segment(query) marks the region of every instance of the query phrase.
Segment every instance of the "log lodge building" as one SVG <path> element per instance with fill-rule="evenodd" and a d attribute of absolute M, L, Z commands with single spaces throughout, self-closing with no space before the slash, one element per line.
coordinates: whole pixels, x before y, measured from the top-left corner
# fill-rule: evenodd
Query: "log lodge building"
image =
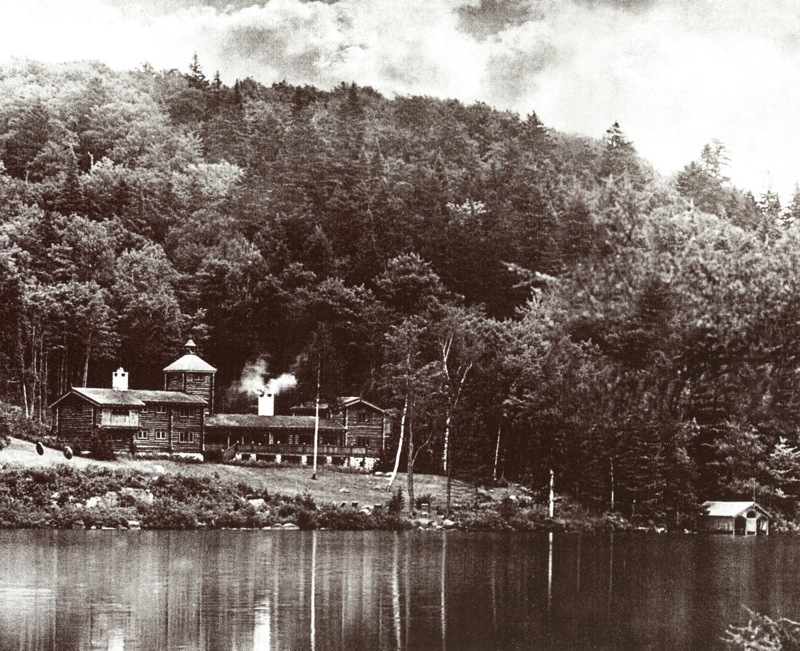
<path fill-rule="evenodd" d="M 112 388 L 93 388 L 73 387 L 50 406 L 54 412 L 54 429 L 59 440 L 78 451 L 93 449 L 99 444 L 111 447 L 115 453 L 173 454 L 244 460 L 262 460 L 280 463 L 313 464 L 314 433 L 317 425 L 313 408 L 296 408 L 292 416 L 274 415 L 274 395 L 266 394 L 259 397 L 258 414 L 236 414 L 214 413 L 215 377 L 216 369 L 195 354 L 195 345 L 190 339 L 186 345 L 186 355 L 164 368 L 164 390 L 134 390 L 128 388 L 128 374 L 121 368 L 112 374 Z M 384 448 L 391 431 L 391 418 L 388 412 L 360 398 L 348 396 L 336 406 L 321 405 L 318 432 L 318 465 L 330 464 L 371 469 Z"/>

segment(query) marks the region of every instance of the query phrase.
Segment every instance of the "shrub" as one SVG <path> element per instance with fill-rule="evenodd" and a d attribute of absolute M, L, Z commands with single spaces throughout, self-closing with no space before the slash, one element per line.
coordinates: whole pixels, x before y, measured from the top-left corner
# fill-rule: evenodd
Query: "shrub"
<path fill-rule="evenodd" d="M 93 438 L 89 446 L 89 450 L 93 458 L 100 460 L 111 461 L 116 459 L 116 455 L 113 448 L 112 442 L 106 438 L 102 437 L 96 437 L 98 438 Z"/>
<path fill-rule="evenodd" d="M 796 651 L 800 650 L 800 623 L 784 618 L 774 620 L 764 615 L 749 611 L 750 619 L 746 625 L 741 627 L 729 626 L 723 639 L 727 647 L 731 649 L 758 650 L 769 650 Z"/>
<path fill-rule="evenodd" d="M 372 516 L 372 528 L 383 530 L 389 530 L 396 531 L 410 529 L 413 525 L 411 521 L 399 514 L 389 513 L 377 513 Z"/>
<path fill-rule="evenodd" d="M 405 501 L 402 490 L 399 486 L 397 490 L 389 500 L 387 506 L 389 513 L 394 514 L 398 514 L 402 512 L 404 507 Z"/>
<path fill-rule="evenodd" d="M 352 508 L 333 505 L 323 505 L 320 509 L 317 519 L 317 527 L 335 530 L 342 530 L 355 531 L 371 529 L 371 518 L 366 514 Z"/>
<path fill-rule="evenodd" d="M 301 530 L 310 530 L 318 528 L 318 516 L 316 511 L 303 508 L 298 513 L 297 523 Z"/>
<path fill-rule="evenodd" d="M 433 496 L 430 494 L 423 494 L 415 497 L 415 505 L 416 509 L 421 509 L 423 504 L 432 505 L 433 501 Z"/>
<path fill-rule="evenodd" d="M 198 523 L 195 512 L 186 505 L 177 502 L 173 499 L 167 497 L 155 501 L 152 505 L 140 507 L 140 514 L 143 527 L 150 529 L 193 529 L 197 527 Z"/>
<path fill-rule="evenodd" d="M 500 503 L 498 509 L 501 516 L 506 519 L 511 519 L 515 517 L 519 514 L 520 508 L 517 501 L 513 500 L 507 495 Z"/>
<path fill-rule="evenodd" d="M 295 497 L 295 502 L 300 506 L 307 509 L 315 510 L 317 507 L 314 499 L 309 492 L 306 491 L 302 494 Z"/>
<path fill-rule="evenodd" d="M 0 438 L 7 440 L 11 436 L 34 442 L 44 439 L 48 433 L 48 426 L 26 417 L 22 409 L 19 407 L 0 401 Z"/>

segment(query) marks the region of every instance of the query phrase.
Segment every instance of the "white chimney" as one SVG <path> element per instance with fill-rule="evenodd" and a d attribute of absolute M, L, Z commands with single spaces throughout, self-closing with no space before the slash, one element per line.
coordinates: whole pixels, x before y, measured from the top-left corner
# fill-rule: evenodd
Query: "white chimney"
<path fill-rule="evenodd" d="M 265 393 L 259 395 L 258 400 L 258 415 L 263 416 L 274 416 L 274 393 L 263 392 Z"/>
<path fill-rule="evenodd" d="M 119 367 L 112 375 L 112 389 L 118 391 L 124 391 L 128 390 L 128 373 L 124 371 L 122 367 Z"/>

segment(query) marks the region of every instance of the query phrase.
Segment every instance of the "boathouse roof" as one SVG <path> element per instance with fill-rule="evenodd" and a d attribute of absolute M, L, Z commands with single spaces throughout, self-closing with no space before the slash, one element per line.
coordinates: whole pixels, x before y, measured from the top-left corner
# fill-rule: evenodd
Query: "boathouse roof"
<path fill-rule="evenodd" d="M 705 501 L 702 507 L 708 517 L 723 517 L 734 518 L 744 514 L 749 510 L 754 509 L 758 511 L 762 515 L 768 518 L 770 517 L 766 510 L 754 501 Z"/>

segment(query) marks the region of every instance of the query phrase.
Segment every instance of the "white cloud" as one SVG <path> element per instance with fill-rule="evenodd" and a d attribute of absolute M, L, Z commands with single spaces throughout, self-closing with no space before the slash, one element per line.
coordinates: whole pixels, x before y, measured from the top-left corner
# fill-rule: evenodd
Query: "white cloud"
<path fill-rule="evenodd" d="M 696 157 L 705 142 L 716 136 L 731 150 L 733 180 L 760 193 L 769 175 L 777 188 L 786 194 L 800 174 L 793 155 L 800 149 L 800 90 L 795 78 L 800 65 L 800 15 L 789 0 L 698 0 L 689 4 L 678 0 L 655 0 L 637 5 L 613 0 L 497 0 L 491 3 L 474 0 L 345 0 L 335 3 L 276 0 L 250 4 L 241 0 L 226 8 L 217 0 L 157 2 L 150 0 L 30 0 L 0 7 L 0 57 L 21 56 L 47 61 L 98 59 L 118 69 L 134 68 L 147 60 L 157 68 L 185 68 L 196 50 L 208 76 L 218 69 L 226 83 L 248 75 L 265 83 L 281 80 L 329 88 L 345 80 L 370 85 L 387 94 L 421 94 L 481 101 L 526 113 L 535 110 L 547 124 L 566 131 L 600 137 L 612 122 L 619 121 L 640 152 L 664 172 L 672 172 Z M 468 5 L 473 28 L 483 20 L 483 30 L 468 30 L 463 11 Z"/>

